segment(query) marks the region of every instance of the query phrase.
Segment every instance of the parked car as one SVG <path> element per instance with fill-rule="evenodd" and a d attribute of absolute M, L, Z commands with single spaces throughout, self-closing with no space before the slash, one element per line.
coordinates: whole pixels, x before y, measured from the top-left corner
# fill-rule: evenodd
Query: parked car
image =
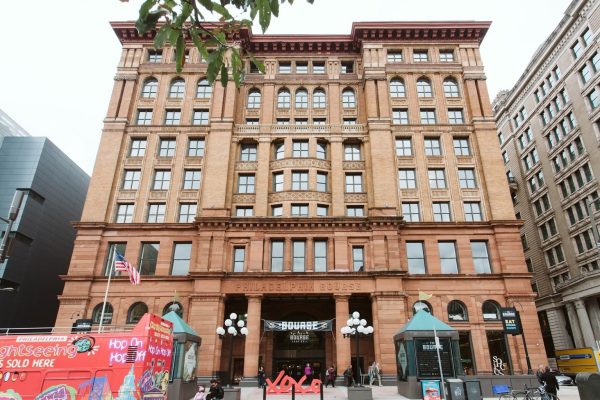
<path fill-rule="evenodd" d="M 563 373 L 557 373 L 556 376 L 556 378 L 560 386 L 571 385 L 575 384 L 574 383 L 573 380 L 570 376 L 562 374 Z"/>

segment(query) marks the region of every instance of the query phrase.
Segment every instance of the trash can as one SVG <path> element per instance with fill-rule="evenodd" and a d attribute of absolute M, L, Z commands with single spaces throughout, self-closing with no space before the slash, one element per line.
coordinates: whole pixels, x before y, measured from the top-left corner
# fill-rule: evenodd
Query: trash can
<path fill-rule="evenodd" d="M 465 384 L 465 388 L 467 399 L 468 400 L 481 400 L 483 399 L 481 390 L 481 386 L 480 381 L 476 380 L 468 380 L 464 382 Z"/>
<path fill-rule="evenodd" d="M 446 382 L 447 390 L 446 394 L 448 400 L 466 400 L 465 391 L 462 379 L 447 379 Z"/>

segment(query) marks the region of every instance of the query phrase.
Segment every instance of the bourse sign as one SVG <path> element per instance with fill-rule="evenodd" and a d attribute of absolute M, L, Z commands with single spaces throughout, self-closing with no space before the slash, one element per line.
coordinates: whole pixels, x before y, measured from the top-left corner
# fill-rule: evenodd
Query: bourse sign
<path fill-rule="evenodd" d="M 514 307 L 507 308 L 500 308 L 501 317 L 505 334 L 518 335 L 522 333 L 520 317 L 519 313 Z"/>
<path fill-rule="evenodd" d="M 332 330 L 332 320 L 312 321 L 284 321 L 264 320 L 264 330 L 267 331 L 330 331 Z"/>

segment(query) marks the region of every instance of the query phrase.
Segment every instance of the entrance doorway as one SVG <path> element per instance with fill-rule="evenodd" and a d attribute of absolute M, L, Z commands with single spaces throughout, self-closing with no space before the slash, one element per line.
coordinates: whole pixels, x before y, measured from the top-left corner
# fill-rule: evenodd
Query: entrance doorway
<path fill-rule="evenodd" d="M 309 364 L 313 371 L 312 377 L 323 381 L 323 377 L 325 370 L 324 359 L 316 359 L 295 358 L 291 359 L 274 359 L 274 374 L 278 375 L 281 370 L 285 371 L 285 374 L 291 377 L 297 382 L 304 376 L 304 370 L 306 365 Z"/>

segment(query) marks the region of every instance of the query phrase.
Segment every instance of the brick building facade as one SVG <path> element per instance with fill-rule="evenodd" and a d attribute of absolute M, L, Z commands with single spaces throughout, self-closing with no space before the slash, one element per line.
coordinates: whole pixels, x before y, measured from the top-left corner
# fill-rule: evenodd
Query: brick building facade
<path fill-rule="evenodd" d="M 234 351 L 235 376 L 254 377 L 260 363 L 270 374 L 289 364 L 312 363 L 318 373 L 333 362 L 341 370 L 355 360 L 354 346 L 339 333 L 352 311 L 359 311 L 375 329 L 374 334 L 361 340 L 361 370 L 377 359 L 386 375 L 395 376 L 396 359 L 392 335 L 422 306 L 460 331 L 463 366 L 468 373 L 492 373 L 491 356 L 499 356 L 516 374 L 527 369 L 520 337 L 503 337 L 497 307 L 518 304 L 534 364 L 546 360 L 530 284 L 500 153 L 479 50 L 489 22 L 355 23 L 350 35 L 255 35 L 244 29 L 233 36 L 266 64 L 262 74 L 249 62 L 243 86 L 209 86 L 204 79 L 207 66 L 192 47 L 182 73 L 176 75 L 172 49 L 152 50 L 152 36 L 139 37 L 132 22 L 119 22 L 112 25 L 123 47 L 91 184 L 61 302 L 57 325 L 70 323 L 69 316 L 81 309 L 98 323 L 108 270 L 116 248 L 142 271 L 142 284 L 133 288 L 123 276 L 113 279 L 109 298 L 110 324 L 131 323 L 146 309 L 159 314 L 174 299 L 180 303 L 185 320 L 203 337 L 198 374 L 206 376 L 227 369 L 228 349 L 224 350 L 214 331 L 232 311 L 245 316 L 250 334 L 245 340 L 236 340 Z M 263 332 L 262 319 L 297 321 L 334 319 L 333 332 L 310 333 L 307 340 L 298 344 L 284 333 Z M 427 302 L 419 302 L 419 290 L 434 295 Z"/>

